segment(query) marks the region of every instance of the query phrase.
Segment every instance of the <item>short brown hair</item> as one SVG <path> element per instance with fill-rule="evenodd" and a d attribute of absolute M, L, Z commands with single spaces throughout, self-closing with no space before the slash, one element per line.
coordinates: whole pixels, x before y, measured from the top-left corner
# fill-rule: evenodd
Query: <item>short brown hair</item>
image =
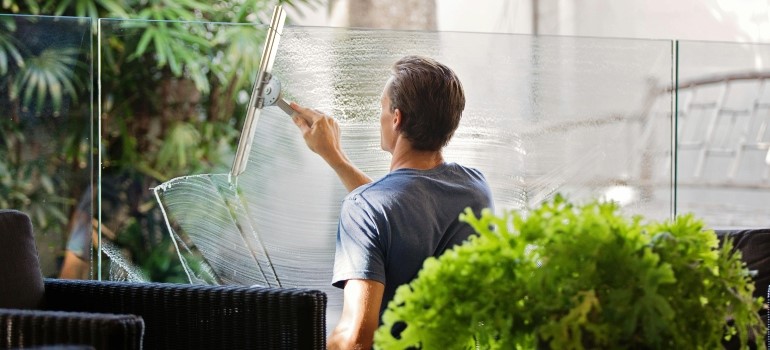
<path fill-rule="evenodd" d="M 414 56 L 406 56 L 397 61 L 392 67 L 392 78 L 387 92 L 390 100 L 390 108 L 392 113 L 396 108 L 401 111 L 402 121 L 400 131 L 411 143 L 413 149 L 427 151 L 438 151 L 446 145 L 459 125 L 459 121 L 465 106 L 465 99 L 463 89 L 458 77 L 450 68 L 428 57 Z"/>

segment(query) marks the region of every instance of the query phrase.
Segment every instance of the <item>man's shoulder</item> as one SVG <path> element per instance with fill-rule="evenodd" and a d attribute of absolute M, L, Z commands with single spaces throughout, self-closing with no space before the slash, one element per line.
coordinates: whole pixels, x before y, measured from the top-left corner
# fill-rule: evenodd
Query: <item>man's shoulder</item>
<path fill-rule="evenodd" d="M 361 186 L 360 186 L 347 194 L 343 200 L 343 207 L 350 209 L 351 206 L 363 209 L 381 207 L 387 199 L 393 195 L 394 191 L 390 187 L 386 178 L 382 178 Z"/>
<path fill-rule="evenodd" d="M 385 210 L 390 208 L 397 203 L 403 202 L 405 198 L 413 195 L 415 188 L 420 186 L 419 181 L 407 172 L 392 172 L 372 182 L 361 186 L 353 190 L 345 197 L 343 206 L 349 209 L 351 205 L 365 209 Z"/>
<path fill-rule="evenodd" d="M 385 177 L 378 179 L 366 184 L 360 186 L 349 193 L 346 197 L 346 199 L 377 194 L 383 192 L 387 187 L 386 185 L 388 176 Z"/>
<path fill-rule="evenodd" d="M 476 168 L 459 164 L 457 163 L 450 163 L 449 165 L 456 171 L 460 171 L 482 179 L 484 179 L 484 176 L 482 172 Z"/>
<path fill-rule="evenodd" d="M 468 190 L 485 189 L 489 187 L 486 179 L 482 172 L 475 168 L 461 165 L 456 163 L 447 163 L 441 166 L 427 171 L 412 169 L 402 169 L 392 172 L 377 180 L 353 190 L 346 198 L 350 199 L 361 198 L 374 200 L 399 198 L 401 194 L 410 197 L 416 192 L 425 193 L 437 191 L 443 192 L 442 188 L 449 186 L 456 188 L 461 185 Z"/>

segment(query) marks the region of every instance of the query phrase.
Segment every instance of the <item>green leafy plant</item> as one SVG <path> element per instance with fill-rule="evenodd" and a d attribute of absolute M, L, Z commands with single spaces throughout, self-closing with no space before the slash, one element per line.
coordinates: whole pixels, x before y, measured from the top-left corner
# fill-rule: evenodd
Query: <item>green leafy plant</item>
<path fill-rule="evenodd" d="M 559 195 L 552 200 L 526 214 L 511 211 L 498 216 L 487 210 L 477 219 L 470 210 L 460 216 L 480 234 L 437 258 L 427 259 L 416 280 L 399 288 L 383 317 L 383 326 L 376 332 L 375 341 L 378 348 L 395 349 L 414 346 L 426 349 L 480 348 L 501 349 L 541 348 L 562 349 L 719 349 L 722 339 L 740 334 L 745 344 L 747 329 L 761 335 L 763 326 L 758 314 L 762 301 L 752 299 L 753 284 L 738 252 L 731 252 L 732 244 L 728 240 L 721 248 L 713 231 L 705 230 L 702 223 L 689 214 L 672 221 L 645 223 L 641 217 L 625 218 L 616 204 L 595 202 L 574 206 Z M 734 320 L 733 326 L 727 326 L 727 319 Z"/>

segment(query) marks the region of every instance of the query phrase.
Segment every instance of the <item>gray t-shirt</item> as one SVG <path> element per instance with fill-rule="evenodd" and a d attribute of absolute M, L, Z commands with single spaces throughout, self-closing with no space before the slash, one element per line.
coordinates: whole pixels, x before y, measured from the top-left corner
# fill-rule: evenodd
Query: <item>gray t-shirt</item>
<path fill-rule="evenodd" d="M 385 285 L 381 311 L 385 310 L 397 287 L 410 281 L 415 277 L 427 257 L 437 257 L 447 249 L 461 243 L 476 232 L 468 224 L 459 221 L 459 215 L 469 206 L 478 216 L 483 208 L 493 207 L 491 192 L 485 178 L 478 170 L 453 163 L 444 163 L 430 170 L 398 169 L 376 181 L 355 189 L 343 200 L 337 235 L 333 282 L 334 287 L 344 288 L 345 281 L 352 279 L 366 279 L 378 281 Z"/>

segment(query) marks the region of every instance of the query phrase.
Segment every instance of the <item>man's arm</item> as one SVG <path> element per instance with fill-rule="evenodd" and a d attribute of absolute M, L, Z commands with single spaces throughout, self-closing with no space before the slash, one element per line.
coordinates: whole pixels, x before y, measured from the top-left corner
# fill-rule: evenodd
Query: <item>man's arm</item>
<path fill-rule="evenodd" d="M 293 121 L 301 131 L 306 143 L 310 149 L 321 156 L 335 171 L 345 187 L 349 192 L 362 185 L 372 182 L 372 179 L 355 166 L 346 156 L 341 147 L 339 126 L 336 121 L 332 117 L 324 115 L 317 111 L 300 106 L 292 101 L 291 106 L 296 113 L 293 116 Z"/>
<path fill-rule="evenodd" d="M 327 349 L 370 349 L 373 344 L 374 331 L 379 327 L 379 313 L 385 286 L 378 281 L 362 279 L 363 280 L 347 280 L 343 292 L 344 298 L 342 315 L 338 324 L 332 332 L 327 343 Z"/>

